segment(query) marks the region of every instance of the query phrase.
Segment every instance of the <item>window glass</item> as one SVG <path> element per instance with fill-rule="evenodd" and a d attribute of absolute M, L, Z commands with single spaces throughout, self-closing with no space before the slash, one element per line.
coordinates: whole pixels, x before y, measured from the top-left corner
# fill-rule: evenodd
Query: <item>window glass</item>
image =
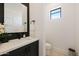
<path fill-rule="evenodd" d="M 57 19 L 61 18 L 61 8 L 56 8 L 58 9 L 51 10 L 50 13 L 50 18 L 53 19 Z"/>

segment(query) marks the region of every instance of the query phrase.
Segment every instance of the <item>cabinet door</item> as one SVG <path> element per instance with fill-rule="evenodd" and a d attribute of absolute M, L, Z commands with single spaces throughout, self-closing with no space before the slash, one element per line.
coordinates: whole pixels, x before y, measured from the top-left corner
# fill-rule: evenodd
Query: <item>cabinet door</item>
<path fill-rule="evenodd" d="M 39 54 L 39 41 L 37 41 L 30 44 L 30 56 L 38 56 Z"/>
<path fill-rule="evenodd" d="M 25 56 L 25 47 L 22 47 L 20 48 L 10 52 L 9 55 L 10 56 Z"/>
<path fill-rule="evenodd" d="M 26 56 L 30 56 L 31 54 L 30 50 L 31 51 L 30 47 L 31 48 L 30 44 L 28 45 L 26 45 L 25 48 L 25 54 Z"/>

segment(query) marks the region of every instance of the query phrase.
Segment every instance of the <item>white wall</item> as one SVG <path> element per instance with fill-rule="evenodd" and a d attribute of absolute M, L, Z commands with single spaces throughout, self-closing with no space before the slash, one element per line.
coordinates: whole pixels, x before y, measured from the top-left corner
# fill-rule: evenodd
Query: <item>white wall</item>
<path fill-rule="evenodd" d="M 72 4 L 67 4 L 69 3 L 65 4 L 58 4 L 52 3 L 54 4 L 46 4 L 44 7 L 44 12 L 45 10 L 44 15 L 45 16 L 44 19 L 45 25 L 44 26 L 45 30 L 44 28 L 44 35 L 46 36 L 44 36 L 46 40 L 47 41 L 51 43 L 52 43 L 53 49 L 55 48 L 56 49 L 63 50 L 61 51 L 67 52 L 68 50 L 68 48 L 75 48 L 75 39 L 74 41 L 75 37 L 75 32 L 74 25 L 75 27 L 74 18 L 75 20 L 74 15 L 75 17 L 74 10 L 75 9 L 74 6 L 76 5 Z M 50 10 L 55 9 L 53 8 L 58 8 L 56 7 L 61 7 L 62 16 L 61 19 L 55 20 L 50 20 Z"/>
<path fill-rule="evenodd" d="M 79 17 L 79 6 L 78 6 L 79 4 L 67 4 L 69 3 L 65 4 L 54 4 L 56 3 L 50 4 L 42 4 L 36 3 L 38 4 L 34 3 L 35 4 L 31 3 L 30 4 L 30 21 L 32 20 L 36 20 L 35 26 L 32 25 L 34 24 L 30 24 L 31 26 L 30 25 L 31 36 L 33 36 L 34 38 L 34 35 L 31 35 L 34 33 L 35 35 L 35 37 L 39 38 L 40 40 L 40 46 L 39 50 L 40 48 L 39 52 L 41 52 L 38 54 L 43 55 L 45 55 L 45 49 L 44 44 L 45 46 L 44 42 L 45 44 L 44 40 L 48 41 L 48 42 L 52 43 L 53 49 L 55 49 L 63 51 L 64 53 L 68 52 L 68 48 L 72 48 L 76 49 L 79 54 L 79 19 L 78 21 Z M 50 10 L 51 10 L 57 7 L 61 7 L 62 9 L 62 17 L 59 22 L 59 20 L 50 20 L 50 12 L 49 14 Z M 35 33 L 33 30 L 33 26 L 35 30 Z"/>
<path fill-rule="evenodd" d="M 75 17 L 76 22 L 75 24 L 76 26 L 75 25 L 76 33 L 76 37 L 75 35 L 76 39 L 76 49 L 78 53 L 79 56 L 79 4 L 76 4 L 76 6 L 75 11 L 76 9 L 75 13 L 76 19 Z"/>
<path fill-rule="evenodd" d="M 44 46 L 43 48 L 44 44 L 43 41 L 44 43 L 43 36 L 43 4 L 39 3 L 30 3 L 30 21 L 33 20 L 37 21 L 35 23 L 35 25 L 31 24 L 30 25 L 30 33 L 32 37 L 37 37 L 39 40 L 40 38 L 39 43 L 39 55 L 42 55 L 40 56 L 44 55 L 43 51 L 44 53 Z"/>

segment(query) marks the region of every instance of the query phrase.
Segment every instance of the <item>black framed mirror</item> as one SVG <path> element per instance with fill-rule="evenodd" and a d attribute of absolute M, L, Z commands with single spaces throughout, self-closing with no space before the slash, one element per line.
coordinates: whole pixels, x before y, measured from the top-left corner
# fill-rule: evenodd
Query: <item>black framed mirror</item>
<path fill-rule="evenodd" d="M 3 31 L 1 32 L 0 33 L 0 41 L 5 42 L 3 41 L 8 41 L 9 40 L 23 37 L 24 34 L 26 37 L 29 36 L 29 3 L 0 3 L 0 8 L 1 6 L 0 11 L 0 19 L 1 17 L 0 22 L 0 28 L 1 26 L 4 27 L 0 29 L 0 31 Z"/>

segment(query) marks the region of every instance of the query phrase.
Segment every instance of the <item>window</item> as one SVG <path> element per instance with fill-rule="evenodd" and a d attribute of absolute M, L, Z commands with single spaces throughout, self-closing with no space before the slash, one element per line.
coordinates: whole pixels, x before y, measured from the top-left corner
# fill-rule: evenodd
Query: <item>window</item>
<path fill-rule="evenodd" d="M 50 19 L 60 19 L 61 17 L 61 8 L 56 8 L 58 9 L 54 9 L 50 11 Z"/>

